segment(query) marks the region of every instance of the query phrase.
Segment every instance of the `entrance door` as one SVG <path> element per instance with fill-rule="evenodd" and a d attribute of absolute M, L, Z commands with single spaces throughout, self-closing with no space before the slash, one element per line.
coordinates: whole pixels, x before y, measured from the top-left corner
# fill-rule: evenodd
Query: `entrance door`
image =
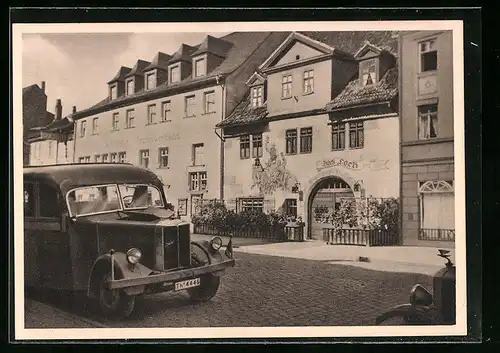
<path fill-rule="evenodd" d="M 315 240 L 323 240 L 323 228 L 332 228 L 330 220 L 332 215 L 339 209 L 342 198 L 349 197 L 353 197 L 354 195 L 348 184 L 340 178 L 332 177 L 324 180 L 319 183 L 312 192 L 310 197 L 309 208 L 309 238 Z"/>

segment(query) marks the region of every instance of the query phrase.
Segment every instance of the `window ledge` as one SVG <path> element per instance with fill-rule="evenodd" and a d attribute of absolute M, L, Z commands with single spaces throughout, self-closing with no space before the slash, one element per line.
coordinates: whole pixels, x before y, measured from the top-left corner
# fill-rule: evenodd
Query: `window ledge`
<path fill-rule="evenodd" d="M 160 166 L 157 166 L 157 169 L 164 170 L 168 170 L 171 168 L 168 166 L 164 167 Z"/>
<path fill-rule="evenodd" d="M 301 151 L 300 154 L 312 154 L 312 151 Z"/>
<path fill-rule="evenodd" d="M 288 153 L 285 153 L 286 156 L 292 156 L 297 155 L 297 152 L 292 152 Z"/>
<path fill-rule="evenodd" d="M 419 72 L 417 75 L 418 78 L 432 76 L 437 75 L 438 70 L 433 70 L 431 71 Z"/>
<path fill-rule="evenodd" d="M 158 123 L 156 122 L 152 122 L 154 123 L 147 123 L 145 124 L 146 126 L 155 125 Z"/>
<path fill-rule="evenodd" d="M 168 120 L 162 120 L 158 122 L 160 123 L 165 123 L 173 121 L 170 119 Z"/>
<path fill-rule="evenodd" d="M 112 129 L 111 132 L 115 132 L 120 131 L 120 129 Z"/>
<path fill-rule="evenodd" d="M 196 194 L 200 194 L 207 193 L 208 191 L 208 189 L 198 190 L 190 190 L 192 189 L 188 190 L 188 191 L 191 195 Z"/>
<path fill-rule="evenodd" d="M 351 147 L 350 145 L 349 149 L 353 150 L 362 149 L 364 148 L 364 146 L 354 147 L 355 146 Z"/>
<path fill-rule="evenodd" d="M 332 148 L 331 151 L 334 152 L 338 152 L 345 151 L 345 147 L 343 148 Z"/>
<path fill-rule="evenodd" d="M 418 140 L 414 141 L 402 142 L 402 145 L 405 146 L 419 145 L 432 144 L 440 143 L 453 142 L 455 138 L 451 137 L 445 138 L 441 138 L 437 137 L 439 138 L 431 138 Z"/>
<path fill-rule="evenodd" d="M 292 96 L 288 97 L 281 97 L 281 100 L 285 100 L 292 99 Z"/>
<path fill-rule="evenodd" d="M 123 128 L 127 130 L 130 129 L 134 129 L 135 127 L 136 126 L 132 126 L 128 127 Z"/>
<path fill-rule="evenodd" d="M 197 116 L 195 115 L 187 115 L 182 118 L 192 118 Z"/>
<path fill-rule="evenodd" d="M 209 112 L 205 112 L 201 114 L 202 116 L 205 115 L 211 115 L 216 113 L 216 111 L 213 111 Z"/>
<path fill-rule="evenodd" d="M 301 95 L 306 96 L 314 94 L 314 91 L 310 92 L 303 92 L 303 94 Z"/>

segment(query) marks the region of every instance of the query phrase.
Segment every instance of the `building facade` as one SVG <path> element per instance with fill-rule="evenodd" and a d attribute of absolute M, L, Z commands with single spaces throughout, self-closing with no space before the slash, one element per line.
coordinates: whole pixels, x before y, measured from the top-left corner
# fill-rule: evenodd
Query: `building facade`
<path fill-rule="evenodd" d="M 74 105 L 72 114 L 62 118 L 63 107 L 60 99 L 57 99 L 55 109 L 54 119 L 46 125 L 33 128 L 30 130 L 36 134 L 29 139 L 30 149 L 30 156 L 29 165 L 47 165 L 72 163 L 73 159 L 73 133 L 74 123 L 72 117 L 76 112 L 76 108 Z"/>
<path fill-rule="evenodd" d="M 453 47 L 451 31 L 421 31 L 402 34 L 400 38 L 400 86 L 402 183 L 401 187 L 403 243 L 407 245 L 423 245 L 440 246 L 438 242 L 446 242 L 441 245 L 449 247 L 454 239 L 455 230 L 454 213 L 454 129 L 453 110 Z"/>
<path fill-rule="evenodd" d="M 47 111 L 47 96 L 45 92 L 45 83 L 43 80 L 40 85 L 34 84 L 23 88 L 23 149 L 23 165 L 30 165 L 31 141 L 40 138 L 40 132 L 32 129 L 34 128 L 47 125 L 54 119 L 54 114 Z"/>
<path fill-rule="evenodd" d="M 75 114 L 74 161 L 78 163 L 101 162 L 128 162 L 151 170 L 160 176 L 166 186 L 167 197 L 184 219 L 189 219 L 200 199 L 223 198 L 222 178 L 223 162 L 221 155 L 222 142 L 214 127 L 230 113 L 246 92 L 245 82 L 259 65 L 272 53 L 288 33 L 252 32 L 241 32 L 218 38 L 207 36 L 203 42 L 195 46 L 181 45 L 178 51 L 171 55 L 160 52 L 150 61 L 138 60 L 133 68 L 121 67 L 114 78 L 108 82 L 109 96 L 97 105 Z"/>
<path fill-rule="evenodd" d="M 382 198 L 399 197 L 399 132 L 397 94 L 397 71 L 395 50 L 397 40 L 391 32 L 369 33 L 358 32 L 298 33 L 293 32 L 267 59 L 247 82 L 248 92 L 246 97 L 229 117 L 217 125 L 223 131 L 225 164 L 224 186 L 227 206 L 239 210 L 257 208 L 267 211 L 276 210 L 302 218 L 306 222 L 308 238 L 320 238 L 322 225 L 316 223 L 312 211 L 323 203 L 333 210 L 337 207 L 342 197 L 370 196 Z M 366 43 L 368 39 L 381 46 Z"/>

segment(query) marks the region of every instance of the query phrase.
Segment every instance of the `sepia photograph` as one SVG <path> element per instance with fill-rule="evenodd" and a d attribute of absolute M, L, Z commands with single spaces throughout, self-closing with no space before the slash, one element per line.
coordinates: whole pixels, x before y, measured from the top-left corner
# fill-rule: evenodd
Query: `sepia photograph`
<path fill-rule="evenodd" d="M 467 335 L 463 64 L 463 24 L 459 21 L 398 21 L 344 22 L 188 23 L 13 25 L 15 195 L 15 322 L 18 339 L 333 337 Z"/>

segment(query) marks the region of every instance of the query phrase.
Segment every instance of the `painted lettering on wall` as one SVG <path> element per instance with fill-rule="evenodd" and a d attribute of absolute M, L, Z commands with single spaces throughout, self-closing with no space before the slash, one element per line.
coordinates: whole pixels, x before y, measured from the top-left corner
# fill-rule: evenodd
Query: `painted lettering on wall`
<path fill-rule="evenodd" d="M 165 135 L 150 137 L 138 137 L 134 140 L 135 139 L 130 139 L 114 140 L 108 141 L 103 145 L 106 147 L 116 145 L 126 145 L 131 143 L 134 144 L 134 143 L 139 144 L 148 144 L 160 142 L 165 141 L 177 140 L 181 138 L 179 133 L 175 133 L 170 135 Z"/>
<path fill-rule="evenodd" d="M 336 167 L 342 167 L 351 170 L 355 171 L 359 171 L 367 168 L 373 171 L 386 170 L 390 168 L 386 165 L 389 163 L 389 160 L 375 160 L 375 159 L 368 161 L 357 161 L 349 160 L 342 158 L 333 158 L 331 159 L 323 160 L 316 162 L 316 168 L 318 171 L 329 168 Z"/>

